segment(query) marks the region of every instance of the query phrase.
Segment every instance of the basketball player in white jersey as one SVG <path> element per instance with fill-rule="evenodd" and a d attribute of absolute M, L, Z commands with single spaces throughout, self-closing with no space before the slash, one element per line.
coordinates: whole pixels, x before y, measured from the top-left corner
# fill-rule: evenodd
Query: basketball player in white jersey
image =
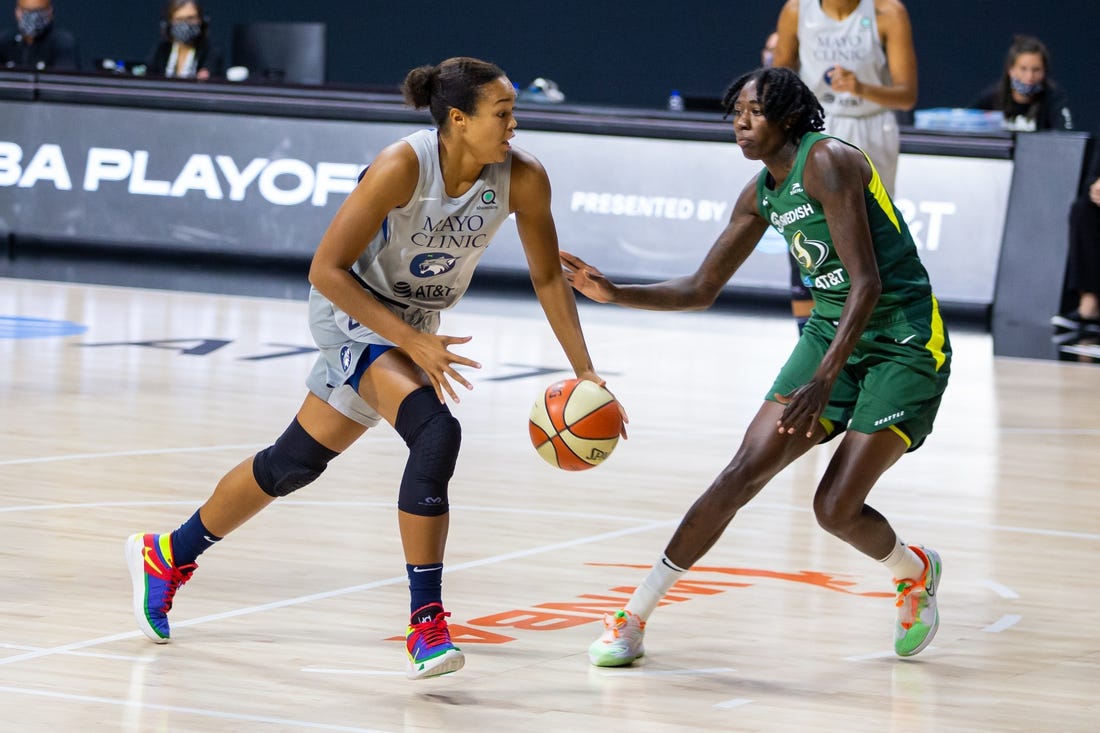
<path fill-rule="evenodd" d="M 479 367 L 479 363 L 449 350 L 471 338 L 438 334 L 439 312 L 454 305 L 466 291 L 474 268 L 500 225 L 514 213 L 538 300 L 577 377 L 603 384 L 592 364 L 581 329 L 573 293 L 561 272 L 548 177 L 537 159 L 509 144 L 516 128 L 514 86 L 497 66 L 462 56 L 409 71 L 402 90 L 413 108 L 428 108 L 438 128 L 415 133 L 381 150 L 334 217 L 311 262 L 310 326 L 321 354 L 307 380 L 308 393 L 294 420 L 273 445 L 240 463 L 221 479 L 210 498 L 174 533 L 131 535 L 125 547 L 133 583 L 135 616 L 140 629 L 156 643 L 169 641 L 168 615 L 177 589 L 192 577 L 198 555 L 274 501 L 314 481 L 332 460 L 383 418 L 392 425 L 410 448 L 398 498 L 398 520 L 410 585 L 412 611 L 407 629 L 408 677 L 418 679 L 454 672 L 464 665 L 463 653 L 452 643 L 441 598 L 441 580 L 448 525 L 448 484 L 455 468 L 461 432 L 444 399 L 458 400 L 454 383 L 473 388 L 454 366 Z"/>
<path fill-rule="evenodd" d="M 774 54 L 774 65 L 795 69 L 820 102 L 825 112 L 825 132 L 849 142 L 864 150 L 873 162 L 888 193 L 893 197 L 900 146 L 895 110 L 909 111 L 916 105 L 918 87 L 917 64 L 909 18 L 906 8 L 899 0 L 786 0 L 777 22 L 778 40 Z M 812 309 L 812 299 L 796 270 L 792 269 L 792 312 L 801 329 Z"/>

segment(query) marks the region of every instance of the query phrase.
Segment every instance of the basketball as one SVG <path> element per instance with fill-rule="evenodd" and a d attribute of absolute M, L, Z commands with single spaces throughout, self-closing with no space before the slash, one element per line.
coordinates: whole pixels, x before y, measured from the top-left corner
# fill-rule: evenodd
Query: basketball
<path fill-rule="evenodd" d="M 574 471 L 585 470 L 601 464 L 613 451 L 618 441 L 622 427 L 622 419 L 616 399 L 608 390 L 588 380 L 568 379 L 551 384 L 536 401 L 530 413 L 529 430 L 532 443 L 541 457 L 551 465 L 564 470 Z"/>

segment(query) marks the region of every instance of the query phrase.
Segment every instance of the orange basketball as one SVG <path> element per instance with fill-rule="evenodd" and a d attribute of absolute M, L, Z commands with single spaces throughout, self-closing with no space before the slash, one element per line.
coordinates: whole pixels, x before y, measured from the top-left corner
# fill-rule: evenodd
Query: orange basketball
<path fill-rule="evenodd" d="M 601 464 L 611 453 L 617 444 L 622 427 L 622 419 L 617 402 L 608 390 L 589 380 L 569 379 L 551 384 L 536 401 L 530 413 L 529 430 L 532 443 L 541 457 L 555 467 L 572 471 L 585 470 Z"/>

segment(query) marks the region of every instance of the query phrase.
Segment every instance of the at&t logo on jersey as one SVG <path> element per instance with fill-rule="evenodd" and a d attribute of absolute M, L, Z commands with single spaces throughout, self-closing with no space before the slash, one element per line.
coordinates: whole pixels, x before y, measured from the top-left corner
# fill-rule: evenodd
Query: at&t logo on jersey
<path fill-rule="evenodd" d="M 425 284 L 414 287 L 409 283 L 401 281 L 394 283 L 393 294 L 398 298 L 409 300 L 414 299 L 422 301 L 445 301 L 451 297 L 455 290 L 453 286 L 438 284 Z"/>
<path fill-rule="evenodd" d="M 789 252 L 801 266 L 812 275 L 816 274 L 818 269 L 826 259 L 829 253 L 829 248 L 824 242 L 807 239 L 800 229 L 794 235 L 789 245 Z"/>
<path fill-rule="evenodd" d="M 457 257 L 441 252 L 419 254 L 414 257 L 410 265 L 410 271 L 415 277 L 422 278 L 432 277 L 443 274 L 452 270 L 458 261 Z"/>

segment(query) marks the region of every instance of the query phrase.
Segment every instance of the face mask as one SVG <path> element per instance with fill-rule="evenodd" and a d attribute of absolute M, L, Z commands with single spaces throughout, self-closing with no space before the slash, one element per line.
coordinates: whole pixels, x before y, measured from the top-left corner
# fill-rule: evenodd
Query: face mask
<path fill-rule="evenodd" d="M 1043 82 L 1041 81 L 1036 83 L 1030 84 L 1021 81 L 1015 78 L 1010 78 L 1011 90 L 1024 96 L 1033 96 L 1043 90 Z"/>
<path fill-rule="evenodd" d="M 171 39 L 179 43 L 187 45 L 193 45 L 196 40 L 201 36 L 202 32 L 201 24 L 197 23 L 181 22 L 174 22 L 170 25 L 169 34 Z"/>
<path fill-rule="evenodd" d="M 50 13 L 48 9 L 40 9 L 36 10 L 27 10 L 23 11 L 18 19 L 18 27 L 21 34 L 26 37 L 34 38 L 38 38 L 42 36 L 50 26 L 51 22 Z"/>

